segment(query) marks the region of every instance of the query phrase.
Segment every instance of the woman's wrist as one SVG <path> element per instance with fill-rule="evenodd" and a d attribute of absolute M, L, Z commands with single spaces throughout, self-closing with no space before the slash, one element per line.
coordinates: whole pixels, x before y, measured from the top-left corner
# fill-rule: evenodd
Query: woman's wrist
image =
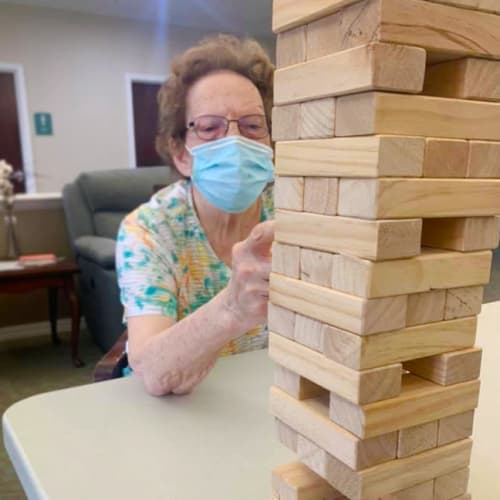
<path fill-rule="evenodd" d="M 217 296 L 217 300 L 219 301 L 220 315 L 220 320 L 224 328 L 223 329 L 228 332 L 230 339 L 236 338 L 247 332 L 252 327 L 247 325 L 249 318 L 245 318 L 245 316 L 236 303 L 231 299 L 229 291 L 226 287 Z"/>

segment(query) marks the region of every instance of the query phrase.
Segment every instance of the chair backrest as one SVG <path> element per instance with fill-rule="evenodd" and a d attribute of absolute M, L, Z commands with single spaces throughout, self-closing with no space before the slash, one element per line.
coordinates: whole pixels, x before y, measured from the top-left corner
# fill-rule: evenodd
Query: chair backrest
<path fill-rule="evenodd" d="M 63 200 L 69 233 L 72 241 L 81 236 L 88 235 L 95 235 L 115 239 L 121 221 L 125 215 L 150 198 L 153 193 L 153 186 L 159 184 L 166 185 L 171 182 L 173 176 L 171 167 L 150 167 L 137 169 L 122 169 L 87 172 L 80 174 L 74 182 L 65 186 L 63 190 Z"/>

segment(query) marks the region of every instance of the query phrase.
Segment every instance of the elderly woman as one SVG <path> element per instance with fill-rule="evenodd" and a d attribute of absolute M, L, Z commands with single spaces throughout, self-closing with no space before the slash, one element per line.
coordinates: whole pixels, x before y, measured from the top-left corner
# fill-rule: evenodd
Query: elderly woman
<path fill-rule="evenodd" d="M 146 390 L 154 395 L 187 393 L 207 375 L 219 356 L 262 348 L 267 345 L 266 321 L 273 223 L 268 221 L 273 215 L 271 183 L 273 170 L 270 130 L 273 66 L 262 48 L 254 41 L 220 35 L 202 42 L 176 59 L 172 66 L 172 72 L 159 93 L 160 122 L 156 148 L 185 178 L 164 189 L 124 219 L 118 235 L 117 256 L 118 278 L 129 331 L 128 352 L 130 366 L 143 380 Z"/>

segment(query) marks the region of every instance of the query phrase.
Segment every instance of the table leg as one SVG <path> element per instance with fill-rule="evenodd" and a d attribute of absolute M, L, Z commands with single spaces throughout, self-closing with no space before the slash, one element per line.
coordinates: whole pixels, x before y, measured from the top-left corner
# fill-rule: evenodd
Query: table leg
<path fill-rule="evenodd" d="M 61 341 L 57 333 L 57 308 L 58 310 L 57 302 L 58 298 L 57 297 L 58 289 L 55 287 L 48 287 L 49 312 L 49 316 L 51 329 L 51 334 L 52 342 L 55 346 L 61 343 Z"/>
<path fill-rule="evenodd" d="M 73 276 L 69 276 L 65 281 L 64 290 L 71 307 L 71 344 L 72 360 L 75 367 L 80 367 L 84 366 L 84 362 L 80 359 L 78 354 L 79 346 L 80 320 L 80 310 L 78 298 L 75 289 Z"/>

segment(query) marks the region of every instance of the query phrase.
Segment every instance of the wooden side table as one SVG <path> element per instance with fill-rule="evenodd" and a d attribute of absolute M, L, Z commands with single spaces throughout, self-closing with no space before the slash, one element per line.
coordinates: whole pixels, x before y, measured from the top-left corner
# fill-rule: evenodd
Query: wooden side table
<path fill-rule="evenodd" d="M 0 271 L 0 293 L 22 293 L 46 287 L 48 294 L 49 312 L 52 342 L 56 344 L 60 343 L 60 339 L 57 333 L 57 292 L 59 288 L 63 289 L 71 308 L 71 350 L 72 362 L 76 368 L 85 365 L 79 357 L 80 307 L 75 288 L 75 275 L 80 271 L 75 262 L 69 259 L 65 259 L 53 264 L 38 266 L 24 267 L 20 269 Z"/>

